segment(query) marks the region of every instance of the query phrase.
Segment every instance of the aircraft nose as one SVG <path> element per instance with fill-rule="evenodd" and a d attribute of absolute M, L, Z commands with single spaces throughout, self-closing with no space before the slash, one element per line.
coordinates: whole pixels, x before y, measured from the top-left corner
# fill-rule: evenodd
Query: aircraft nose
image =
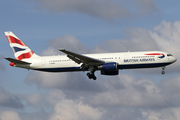
<path fill-rule="evenodd" d="M 176 62 L 177 60 L 177 58 L 173 57 L 173 62 Z"/>

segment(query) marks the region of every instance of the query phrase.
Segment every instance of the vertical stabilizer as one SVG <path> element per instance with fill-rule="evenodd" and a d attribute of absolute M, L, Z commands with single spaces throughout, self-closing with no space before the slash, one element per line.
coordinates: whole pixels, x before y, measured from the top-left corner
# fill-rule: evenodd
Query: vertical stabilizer
<path fill-rule="evenodd" d="M 38 55 L 37 55 L 27 46 L 25 46 L 27 45 L 23 43 L 16 35 L 11 32 L 5 32 L 5 34 L 7 38 L 11 48 L 12 48 L 14 55 L 17 60 L 28 59 L 34 57 L 38 57 Z"/>

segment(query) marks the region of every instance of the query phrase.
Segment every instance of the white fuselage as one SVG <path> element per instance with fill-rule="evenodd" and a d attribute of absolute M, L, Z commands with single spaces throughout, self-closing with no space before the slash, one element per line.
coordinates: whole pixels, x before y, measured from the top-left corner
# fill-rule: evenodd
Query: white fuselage
<path fill-rule="evenodd" d="M 166 66 L 176 61 L 176 58 L 172 56 L 172 55 L 165 52 L 159 51 L 146 51 L 144 52 L 127 52 L 111 53 L 91 54 L 82 54 L 85 56 L 101 60 L 106 62 L 104 63 L 112 62 L 116 62 L 118 65 L 118 69 L 124 69 L 143 68 L 149 68 Z M 28 59 L 23 59 L 22 61 L 28 62 L 32 64 L 28 65 L 24 65 L 16 64 L 15 67 L 19 67 L 23 68 L 36 70 L 50 72 L 65 72 L 82 71 L 81 66 L 83 64 L 78 64 L 72 60 L 67 57 L 67 55 L 62 55 L 58 56 L 51 56 L 35 57 Z M 161 53 L 160 55 L 154 53 Z"/>

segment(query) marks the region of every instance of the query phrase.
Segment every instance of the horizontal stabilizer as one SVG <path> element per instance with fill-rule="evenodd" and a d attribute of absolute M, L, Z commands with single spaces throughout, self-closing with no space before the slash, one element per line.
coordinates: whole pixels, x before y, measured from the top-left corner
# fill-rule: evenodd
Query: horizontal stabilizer
<path fill-rule="evenodd" d="M 15 59 L 11 58 L 4 58 L 7 60 L 16 64 L 22 64 L 27 65 L 32 63 L 30 63 L 26 62 Z"/>

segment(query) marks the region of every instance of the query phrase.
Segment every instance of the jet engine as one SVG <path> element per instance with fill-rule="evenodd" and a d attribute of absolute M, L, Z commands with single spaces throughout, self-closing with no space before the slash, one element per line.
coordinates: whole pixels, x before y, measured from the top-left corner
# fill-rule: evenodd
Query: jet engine
<path fill-rule="evenodd" d="M 108 63 L 105 63 L 98 68 L 101 70 L 101 74 L 104 75 L 118 75 L 119 74 L 118 65 L 116 62 L 112 62 Z"/>

